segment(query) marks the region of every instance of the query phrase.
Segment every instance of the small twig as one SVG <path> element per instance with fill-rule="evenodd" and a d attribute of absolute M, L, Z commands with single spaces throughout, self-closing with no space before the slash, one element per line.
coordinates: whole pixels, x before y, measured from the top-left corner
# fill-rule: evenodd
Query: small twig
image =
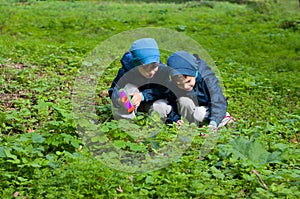
<path fill-rule="evenodd" d="M 264 182 L 257 171 L 253 169 L 252 172 L 253 173 L 257 176 L 259 180 L 267 191 L 268 189 L 268 187 Z"/>

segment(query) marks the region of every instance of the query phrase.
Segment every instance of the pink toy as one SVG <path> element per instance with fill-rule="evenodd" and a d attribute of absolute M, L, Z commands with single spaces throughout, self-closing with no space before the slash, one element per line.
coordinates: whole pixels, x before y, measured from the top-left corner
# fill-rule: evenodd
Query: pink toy
<path fill-rule="evenodd" d="M 132 104 L 131 98 L 125 91 L 124 89 L 120 89 L 119 93 L 119 97 L 121 101 L 124 106 L 128 111 L 128 113 L 131 113 L 134 109 L 133 102 Z"/>

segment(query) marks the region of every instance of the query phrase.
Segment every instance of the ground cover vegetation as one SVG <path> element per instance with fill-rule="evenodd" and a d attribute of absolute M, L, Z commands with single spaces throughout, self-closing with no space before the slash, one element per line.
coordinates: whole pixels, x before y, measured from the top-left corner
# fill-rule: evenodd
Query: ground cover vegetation
<path fill-rule="evenodd" d="M 297 0 L 259 1 L 178 1 L 178 3 L 141 1 L 38 1 L 30 0 L 2 1 L 0 5 L 0 174 L 0 198 L 299 198 L 300 192 L 299 105 L 300 18 L 299 5 Z M 221 130 L 215 146 L 208 155 L 202 158 L 199 154 L 204 138 L 199 135 L 206 132 L 207 128 L 197 129 L 197 135 L 181 157 L 164 168 L 146 173 L 127 173 L 112 169 L 94 158 L 80 138 L 72 115 L 72 91 L 76 75 L 86 55 L 102 41 L 120 32 L 143 27 L 162 27 L 181 32 L 194 39 L 205 48 L 215 62 L 221 74 L 229 104 L 229 111 L 236 119 L 234 123 Z M 171 129 L 162 128 L 155 142 L 147 140 L 136 142 L 136 138 L 126 134 L 112 119 L 109 98 L 106 91 L 118 70 L 119 64 L 117 59 L 100 78 L 95 101 L 99 123 L 106 135 L 116 146 L 136 153 L 145 152 L 153 153 L 176 136 L 176 127 L 169 133 Z M 135 120 L 137 126 L 152 126 L 154 121 L 142 115 Z"/>

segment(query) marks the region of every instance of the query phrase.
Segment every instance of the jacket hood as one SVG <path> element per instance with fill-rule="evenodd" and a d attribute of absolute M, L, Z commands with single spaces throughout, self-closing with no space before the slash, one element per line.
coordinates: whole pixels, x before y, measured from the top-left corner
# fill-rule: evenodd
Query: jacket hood
<path fill-rule="evenodd" d="M 184 75 L 186 75 L 196 77 L 197 73 L 197 66 L 198 66 L 196 57 L 185 51 L 178 51 L 170 55 L 167 61 L 167 65 L 171 68 L 171 76 Z"/>

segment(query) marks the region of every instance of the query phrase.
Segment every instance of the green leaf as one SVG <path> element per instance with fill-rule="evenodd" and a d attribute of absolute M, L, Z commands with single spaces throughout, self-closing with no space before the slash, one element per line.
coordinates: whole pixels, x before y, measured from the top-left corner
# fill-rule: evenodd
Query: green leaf
<path fill-rule="evenodd" d="M 4 146 L 1 146 L 0 149 L 0 158 L 5 158 L 6 156 L 5 150 Z"/>
<path fill-rule="evenodd" d="M 104 136 L 96 136 L 91 138 L 92 143 L 93 142 L 97 142 L 104 143 L 108 141 L 108 138 L 107 137 L 103 135 Z"/>
<path fill-rule="evenodd" d="M 127 143 L 127 144 L 130 148 L 132 151 L 144 151 L 148 148 L 146 146 L 134 143 Z"/>
<path fill-rule="evenodd" d="M 7 160 L 7 162 L 10 162 L 14 164 L 20 164 L 22 162 L 18 159 L 16 158 L 12 160 Z"/>
<path fill-rule="evenodd" d="M 120 129 L 126 132 L 127 131 L 137 131 L 139 130 L 140 126 L 137 125 L 133 123 L 133 122 L 126 119 L 122 119 L 120 120 L 119 120 L 117 124 Z"/>
<path fill-rule="evenodd" d="M 18 180 L 22 182 L 24 182 L 28 180 L 28 179 L 21 177 L 17 177 Z"/>
<path fill-rule="evenodd" d="M 283 160 L 282 156 L 281 158 L 282 152 L 276 151 L 270 154 L 269 155 L 267 162 L 270 163 L 278 163 L 282 162 L 282 158 Z"/>
<path fill-rule="evenodd" d="M 278 143 L 273 146 L 275 149 L 279 149 L 280 151 L 284 151 L 288 148 L 290 147 L 286 144 L 282 143 Z"/>
<path fill-rule="evenodd" d="M 115 140 L 114 142 L 113 140 L 113 145 L 118 148 L 118 149 L 123 148 L 127 146 L 125 141 L 121 140 Z"/>
<path fill-rule="evenodd" d="M 6 157 L 14 159 L 17 159 L 17 156 L 12 154 L 11 153 L 11 149 L 5 148 L 4 149 L 6 156 Z"/>
<path fill-rule="evenodd" d="M 24 157 L 21 158 L 21 159 L 24 164 L 27 164 L 28 163 L 28 159 Z"/>
<path fill-rule="evenodd" d="M 40 144 L 44 142 L 45 140 L 45 139 L 42 135 L 38 134 L 33 134 L 32 137 L 32 142 L 35 143 L 40 143 Z"/>
<path fill-rule="evenodd" d="M 267 163 L 269 158 L 270 154 L 260 142 L 256 141 L 250 141 L 245 139 L 241 137 L 239 137 L 236 139 L 231 143 L 233 147 L 232 146 L 234 156 L 238 159 L 242 159 L 246 165 L 247 160 L 251 162 L 253 166 L 259 167 Z"/>
<path fill-rule="evenodd" d="M 71 144 L 74 148 L 78 148 L 80 146 L 80 142 L 76 140 L 71 140 Z"/>
<path fill-rule="evenodd" d="M 32 166 L 30 167 L 40 168 L 43 163 L 43 160 L 38 158 L 36 159 L 32 162 L 28 163 L 28 165 Z"/>
<path fill-rule="evenodd" d="M 38 111 L 39 115 L 43 117 L 44 118 L 46 118 L 49 114 L 49 109 L 48 111 L 49 107 L 48 105 L 44 100 L 40 99 L 38 100 L 38 104 L 33 107 L 36 108 Z"/>
<path fill-rule="evenodd" d="M 155 141 L 151 141 L 150 143 L 152 148 L 154 149 L 158 149 L 160 146 L 159 142 Z"/>
<path fill-rule="evenodd" d="M 101 128 L 101 132 L 105 133 L 108 132 L 109 132 L 109 127 L 105 126 L 102 126 Z"/>
<path fill-rule="evenodd" d="M 145 180 L 146 184 L 150 184 L 154 182 L 153 179 L 153 177 L 151 176 L 147 176 Z"/>

